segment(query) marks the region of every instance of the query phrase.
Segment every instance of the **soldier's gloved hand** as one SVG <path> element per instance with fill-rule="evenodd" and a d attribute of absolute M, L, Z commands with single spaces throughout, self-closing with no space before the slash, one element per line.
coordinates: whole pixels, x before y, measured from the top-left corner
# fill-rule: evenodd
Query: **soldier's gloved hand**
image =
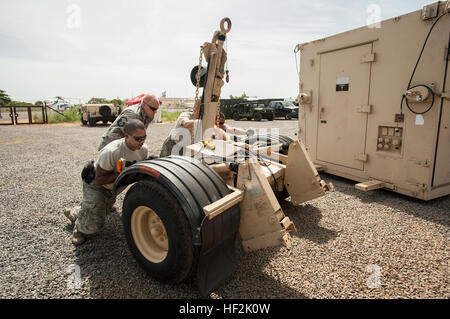
<path fill-rule="evenodd" d="M 246 130 L 246 134 L 248 137 L 252 136 L 256 134 L 255 130 L 251 128 L 250 128 Z"/>
<path fill-rule="evenodd" d="M 145 159 L 147 160 L 151 160 L 159 158 L 159 156 L 155 155 L 150 155 Z"/>
<path fill-rule="evenodd" d="M 90 184 L 95 178 L 95 168 L 94 161 L 92 160 L 88 162 L 87 162 L 83 168 L 82 170 L 81 177 L 87 184 Z"/>
<path fill-rule="evenodd" d="M 136 163 L 138 161 L 135 160 L 133 161 L 126 161 L 125 166 L 126 167 L 128 167 Z"/>

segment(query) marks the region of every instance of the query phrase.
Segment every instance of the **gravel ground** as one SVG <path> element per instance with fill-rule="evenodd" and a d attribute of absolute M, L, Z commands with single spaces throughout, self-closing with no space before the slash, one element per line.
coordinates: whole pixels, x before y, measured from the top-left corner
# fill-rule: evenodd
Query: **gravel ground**
<path fill-rule="evenodd" d="M 383 190 L 364 193 L 354 189 L 354 182 L 322 173 L 322 178 L 334 184 L 335 191 L 297 207 L 286 201 L 281 202 L 283 210 L 296 225 L 298 232 L 293 238 L 293 247 L 275 247 L 245 254 L 238 245 L 238 269 L 226 284 L 212 293 L 211 298 L 449 298 L 449 253 L 450 197 L 423 202 Z M 96 145 L 107 126 L 89 128 L 74 124 L 54 125 L 0 126 L 0 272 L 0 298 L 201 298 L 193 282 L 176 285 L 166 285 L 150 279 L 137 264 L 128 249 L 123 233 L 120 213 L 108 215 L 105 229 L 92 237 L 82 246 L 75 248 L 71 243 L 71 225 L 61 212 L 64 207 L 78 205 L 82 199 L 80 173 L 83 163 L 96 156 Z M 296 138 L 297 121 L 253 122 L 239 121 L 232 124 L 241 127 L 270 128 L 279 126 L 281 134 Z M 150 154 L 158 154 L 163 140 L 174 124 L 151 124 L 148 129 Z M 71 281 L 74 275 L 79 270 L 81 281 Z M 122 204 L 124 193 L 118 196 L 118 207 Z"/>

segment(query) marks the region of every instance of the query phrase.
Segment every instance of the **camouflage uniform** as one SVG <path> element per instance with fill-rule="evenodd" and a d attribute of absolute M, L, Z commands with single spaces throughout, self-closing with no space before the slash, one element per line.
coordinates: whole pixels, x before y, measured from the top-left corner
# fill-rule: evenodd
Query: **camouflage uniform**
<path fill-rule="evenodd" d="M 124 137 L 125 135 L 123 129 L 124 125 L 131 119 L 136 119 L 141 121 L 144 125 L 147 130 L 148 126 L 153 119 L 149 119 L 146 115 L 144 111 L 141 106 L 143 102 L 126 108 L 123 111 L 116 119 L 102 136 L 98 147 L 98 151 L 102 150 L 107 144 L 113 141 Z"/>
<path fill-rule="evenodd" d="M 183 128 L 182 123 L 185 120 L 190 120 L 193 113 L 191 112 L 184 112 L 180 114 L 174 127 L 164 141 L 162 147 L 160 154 L 160 157 L 165 157 L 171 155 L 172 155 L 172 150 L 174 146 L 179 142 L 171 138 L 176 135 L 176 131 L 180 129 L 181 128 Z M 197 136 L 194 140 L 198 140 Z M 200 127 L 200 131 L 201 133 L 201 129 Z M 190 144 L 192 143 L 187 143 Z"/>
<path fill-rule="evenodd" d="M 72 214 L 76 219 L 75 226 L 78 231 L 86 235 L 93 234 L 101 230 L 104 224 L 106 215 L 111 211 L 116 199 L 116 194 L 112 191 L 114 183 L 99 186 L 95 185 L 95 180 L 88 184 L 83 181 L 83 199 L 81 207 L 72 208 Z M 121 138 L 110 143 L 104 148 L 100 152 L 97 162 L 95 164 L 96 167 L 100 166 L 103 170 L 111 171 L 115 170 L 115 165 L 120 158 L 124 158 L 128 161 L 143 161 L 149 153 L 147 148 L 144 144 L 140 150 L 132 151 L 126 146 L 125 139 Z"/>
<path fill-rule="evenodd" d="M 172 150 L 174 146 L 177 142 L 175 140 L 171 139 L 171 135 L 167 136 L 163 143 L 163 145 L 160 153 L 160 157 L 163 157 L 170 156 L 172 152 Z"/>
<path fill-rule="evenodd" d="M 101 230 L 104 225 L 106 214 L 110 212 L 115 202 L 116 196 L 112 191 L 107 189 L 102 186 L 98 186 L 92 181 L 89 185 L 83 181 L 83 201 L 81 207 L 76 207 L 73 215 L 76 217 L 75 228 L 84 234 L 93 234 Z"/>

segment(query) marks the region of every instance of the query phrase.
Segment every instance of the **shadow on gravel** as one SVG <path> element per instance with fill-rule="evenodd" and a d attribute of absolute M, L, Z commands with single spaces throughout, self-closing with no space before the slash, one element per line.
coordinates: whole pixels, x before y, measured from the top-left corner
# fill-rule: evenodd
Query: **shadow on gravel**
<path fill-rule="evenodd" d="M 275 258 L 285 258 L 278 255 L 282 246 L 266 248 L 261 250 L 250 252 L 244 252 L 239 241 L 236 246 L 238 257 L 238 263 L 237 268 L 230 281 L 219 289 L 217 290 L 217 294 L 223 298 L 253 298 L 257 299 L 261 298 L 274 299 L 304 299 L 308 298 L 306 295 L 282 282 L 285 274 L 286 269 L 272 268 L 270 263 Z M 319 226 L 322 215 L 321 211 L 315 207 L 309 204 L 301 206 L 295 206 L 288 201 L 281 201 L 280 204 L 286 216 L 288 216 L 296 226 L 298 231 L 294 236 L 312 241 L 317 244 L 324 244 L 336 238 L 340 232 Z M 250 272 L 239 272 L 240 269 L 253 270 Z"/>
<path fill-rule="evenodd" d="M 137 263 L 129 251 L 122 229 L 121 217 L 117 214 L 112 214 L 107 216 L 104 229 L 97 234 L 88 237 L 85 243 L 75 248 L 76 263 L 80 268 L 84 291 L 81 296 L 85 298 L 102 299 L 159 299 L 174 298 L 199 299 L 203 298 L 199 293 L 195 279 L 191 279 L 179 284 L 165 284 L 152 279 Z M 279 280 L 284 276 L 275 269 L 271 269 L 268 265 L 278 252 L 281 247 L 275 247 L 248 253 L 243 252 L 240 242 L 236 241 L 237 267 L 232 276 L 212 293 L 211 297 L 241 299 L 250 298 L 268 298 L 304 299 L 306 296 L 284 284 Z M 68 223 L 64 228 L 70 237 L 73 227 Z M 252 269 L 251 273 L 242 271 L 242 269 Z"/>
<path fill-rule="evenodd" d="M 189 283 L 185 283 L 178 285 L 168 285 L 152 279 L 136 262 L 130 252 L 123 234 L 121 215 L 113 213 L 107 216 L 104 229 L 100 232 L 88 237 L 85 243 L 75 248 L 76 264 L 80 267 L 82 280 L 88 281 L 82 285 L 86 285 L 88 297 L 95 299 L 151 299 L 174 298 L 201 298 L 195 286 Z M 71 233 L 73 228 L 70 224 L 65 229 Z"/>
<path fill-rule="evenodd" d="M 297 232 L 294 236 L 312 241 L 317 244 L 324 244 L 331 240 L 335 239 L 339 234 L 337 231 L 318 226 L 322 216 L 320 209 L 309 204 L 307 204 L 300 206 L 294 206 L 290 201 L 281 201 L 280 205 L 286 216 L 287 215 L 296 226 Z"/>
<path fill-rule="evenodd" d="M 450 197 L 449 195 L 429 201 L 425 201 L 387 190 L 383 189 L 374 190 L 368 192 L 360 191 L 354 188 L 356 182 L 348 179 L 324 173 L 320 173 L 321 177 L 328 182 L 329 180 L 334 184 L 335 190 L 345 194 L 357 197 L 362 202 L 368 204 L 374 203 L 392 208 L 392 209 L 404 212 L 415 217 L 423 219 L 427 221 L 443 225 L 443 226 L 450 227 L 450 214 L 447 213 L 450 211 Z"/>
<path fill-rule="evenodd" d="M 251 252 L 244 252 L 240 240 L 236 240 L 237 268 L 229 280 L 216 290 L 213 294 L 225 299 L 307 299 L 308 297 L 299 291 L 289 287 L 287 283 L 283 283 L 285 269 L 272 268 L 270 265 L 271 260 L 282 257 L 277 256 L 281 247 L 273 247 Z M 245 273 L 242 269 L 246 269 Z"/>

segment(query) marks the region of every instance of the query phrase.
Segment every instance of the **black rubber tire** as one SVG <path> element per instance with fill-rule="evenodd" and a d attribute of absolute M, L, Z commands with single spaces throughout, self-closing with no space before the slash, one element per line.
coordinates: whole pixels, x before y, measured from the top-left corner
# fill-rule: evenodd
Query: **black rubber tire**
<path fill-rule="evenodd" d="M 294 141 L 289 137 L 281 135 L 273 134 L 272 134 L 268 133 L 270 134 L 259 134 L 255 136 L 245 138 L 245 144 L 258 145 L 258 147 L 261 147 L 268 146 L 276 144 L 282 144 L 283 146 L 281 150 L 280 149 L 280 154 L 287 155 L 288 155 L 288 151 L 289 145 Z"/>
<path fill-rule="evenodd" d="M 292 119 L 292 115 L 289 113 L 288 112 L 285 116 L 286 121 L 287 120 L 291 120 Z"/>
<path fill-rule="evenodd" d="M 82 125 L 87 125 L 87 121 L 83 120 L 83 118 L 81 118 Z"/>
<path fill-rule="evenodd" d="M 238 113 L 236 112 L 235 111 L 232 115 L 233 120 L 237 121 L 240 120 L 240 117 Z"/>
<path fill-rule="evenodd" d="M 275 194 L 276 198 L 280 201 L 281 200 L 283 200 L 289 197 L 290 195 L 285 187 L 281 192 L 275 192 Z"/>
<path fill-rule="evenodd" d="M 88 116 L 88 125 L 91 126 L 95 126 L 96 122 L 96 120 L 91 118 Z"/>
<path fill-rule="evenodd" d="M 256 112 L 253 117 L 255 121 L 261 121 L 263 117 L 261 113 L 257 112 Z"/>
<path fill-rule="evenodd" d="M 104 117 L 110 117 L 111 115 L 111 110 L 109 106 L 107 105 L 102 105 L 99 109 L 99 113 Z"/>
<path fill-rule="evenodd" d="M 273 134 L 267 133 L 269 134 L 259 134 L 255 136 L 257 137 L 252 137 L 253 142 L 254 141 L 258 140 L 258 141 L 266 144 L 267 145 L 271 145 L 276 143 L 285 144 L 290 144 L 294 141 L 289 137 L 281 135 Z M 250 138 L 246 138 L 245 143 L 249 143 L 250 142 Z"/>
<path fill-rule="evenodd" d="M 122 218 L 125 236 L 129 247 L 133 255 L 142 268 L 154 278 L 161 281 L 171 283 L 178 283 L 190 277 L 198 261 L 199 251 L 193 244 L 190 225 L 184 212 L 175 198 L 165 187 L 151 179 L 147 179 L 134 184 L 126 194 L 123 204 Z M 131 224 L 132 216 L 135 210 L 138 206 L 145 206 L 151 208 L 158 216 L 164 224 L 169 242 L 167 256 L 159 263 L 154 263 L 144 257 L 136 245 L 132 235 Z"/>

